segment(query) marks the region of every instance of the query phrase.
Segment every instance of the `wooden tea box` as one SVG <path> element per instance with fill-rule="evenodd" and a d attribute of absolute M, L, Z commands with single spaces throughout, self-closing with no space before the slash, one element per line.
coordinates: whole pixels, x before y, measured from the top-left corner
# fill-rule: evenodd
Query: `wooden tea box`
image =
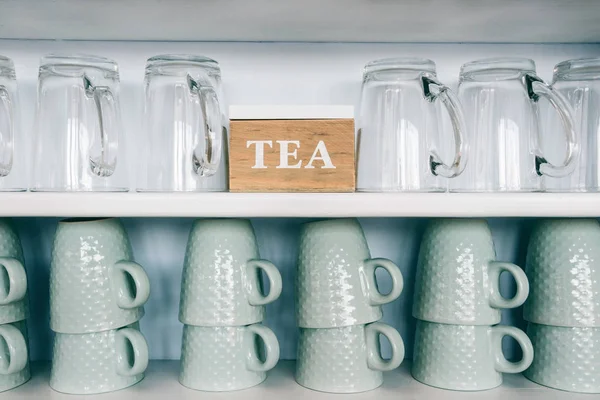
<path fill-rule="evenodd" d="M 353 192 L 355 187 L 355 146 L 354 111 L 352 106 L 230 106 L 230 175 L 230 192 Z"/>

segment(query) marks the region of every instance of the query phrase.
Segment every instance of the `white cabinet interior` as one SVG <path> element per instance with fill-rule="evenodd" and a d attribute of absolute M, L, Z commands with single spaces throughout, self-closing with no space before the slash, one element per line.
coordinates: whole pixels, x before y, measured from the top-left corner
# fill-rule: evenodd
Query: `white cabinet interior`
<path fill-rule="evenodd" d="M 600 55 L 600 44 L 421 44 L 217 43 L 69 41 L 41 41 L 1 40 L 0 53 L 14 59 L 21 93 L 21 120 L 23 132 L 31 133 L 35 108 L 37 69 L 40 56 L 48 52 L 88 53 L 111 57 L 117 61 L 121 69 L 122 112 L 127 135 L 132 183 L 135 171 L 136 141 L 144 141 L 144 136 L 140 129 L 143 100 L 143 73 L 146 58 L 159 53 L 191 53 L 209 56 L 221 62 L 227 101 L 231 104 L 357 104 L 361 83 L 361 69 L 366 62 L 376 58 L 400 56 L 427 57 L 436 61 L 440 79 L 456 86 L 460 65 L 468 60 L 493 56 L 517 56 L 532 57 L 537 63 L 539 76 L 550 80 L 554 64 L 565 59 Z M 175 359 L 179 357 L 181 324 L 177 320 L 180 278 L 186 241 L 192 218 L 171 218 L 163 219 L 133 218 L 125 220 L 137 259 L 147 268 L 153 285 L 152 294 L 142 326 L 148 337 L 152 359 Z M 410 314 L 412 291 L 410 283 L 415 271 L 420 233 L 426 220 L 403 218 L 362 219 L 373 256 L 389 257 L 400 265 L 408 283 L 400 299 L 386 307 L 384 319 L 401 330 L 410 354 L 414 322 Z M 275 330 L 282 344 L 282 359 L 294 358 L 296 334 L 293 313 L 293 282 L 299 225 L 306 219 L 290 218 L 254 219 L 262 255 L 280 267 L 284 280 L 284 291 L 281 299 L 268 307 L 267 324 Z M 48 359 L 50 350 L 47 307 L 49 259 L 56 218 L 19 218 L 17 222 L 24 245 L 31 282 L 32 310 L 32 359 Z M 492 219 L 499 259 L 523 264 L 528 219 Z M 444 194 L 429 194 L 440 199 L 430 203 L 431 209 L 444 208 Z M 507 322 L 520 321 L 520 310 L 506 314 Z M 174 206 L 169 203 L 169 196 L 164 196 L 162 206 L 166 210 Z M 240 201 L 238 215 L 244 215 L 244 202 Z M 108 209 L 118 200 L 105 203 Z M 565 201 L 564 208 L 570 208 L 569 202 Z M 61 215 L 67 215 L 69 211 L 61 210 Z M 199 210 L 203 200 L 199 196 Z M 31 197 L 37 193 L 24 193 Z"/>
<path fill-rule="evenodd" d="M 360 89 L 362 68 L 365 63 L 376 58 L 406 56 L 432 58 L 437 64 L 440 79 L 456 87 L 460 64 L 475 59 L 496 56 L 517 56 L 534 58 L 541 78 L 551 80 L 552 68 L 557 62 L 571 58 L 600 56 L 600 44 L 480 44 L 278 43 L 156 42 L 0 40 L 0 53 L 14 59 L 21 92 L 21 121 L 23 132 L 30 135 L 35 107 L 37 69 L 40 56 L 52 52 L 97 54 L 115 59 L 121 67 L 122 112 L 128 137 L 129 163 L 133 183 L 136 143 L 145 139 L 140 127 L 143 101 L 143 74 L 146 57 L 164 53 L 190 53 L 208 56 L 221 62 L 226 96 L 229 104 L 341 104 L 357 105 Z M 187 237 L 192 218 L 124 218 L 137 260 L 148 270 L 153 288 L 141 326 L 148 340 L 152 360 L 179 359 L 182 326 L 177 319 L 181 273 Z M 401 267 L 406 282 L 405 291 L 398 300 L 386 306 L 384 320 L 398 329 L 403 336 L 410 358 L 415 320 L 411 317 L 412 291 L 420 235 L 426 222 L 425 218 L 380 218 L 361 218 L 373 256 L 390 258 Z M 283 359 L 293 359 L 295 355 L 296 329 L 293 310 L 295 264 L 299 226 L 308 219 L 293 218 L 253 219 L 262 255 L 280 267 L 284 282 L 282 298 L 267 307 L 268 316 L 265 323 L 275 331 L 281 344 Z M 26 218 L 15 219 L 23 243 L 29 275 L 32 316 L 29 322 L 32 360 L 47 360 L 50 355 L 51 332 L 48 327 L 48 285 L 49 261 L 52 239 L 58 218 Z M 62 37 L 71 29 L 79 30 L 78 38 L 91 38 L 76 19 L 84 12 L 97 16 L 96 26 L 101 26 L 102 13 L 95 14 L 80 1 L 73 14 L 66 14 L 36 31 L 36 25 L 49 9 L 40 2 L 27 1 L 31 19 L 0 17 L 0 37 L 27 37 L 26 32 L 32 32 L 33 37 Z M 498 259 L 524 265 L 528 232 L 533 220 L 526 218 L 490 218 Z M 564 40 L 560 40 L 553 34 L 535 33 L 538 39 L 525 41 L 597 41 L 599 25 L 584 22 L 599 14 L 591 2 L 577 1 L 591 7 L 575 16 L 564 1 L 551 1 L 547 12 L 564 12 L 572 23 L 562 26 L 557 18 L 550 26 L 563 34 Z M 174 374 L 169 374 L 169 384 L 160 379 L 162 372 L 154 370 L 144 386 L 169 388 L 168 395 L 176 394 Z M 286 395 L 292 391 L 301 397 L 308 394 L 290 389 L 290 376 L 286 373 L 285 383 L 270 381 L 265 390 Z M 503 322 L 523 327 L 521 309 L 504 312 Z M 138 40 L 154 31 L 133 21 L 121 33 L 139 33 Z M 16 3 L 1 1 L 0 12 L 19 17 Z M 430 3 L 432 24 L 446 16 L 435 9 L 442 0 Z M 329 34 L 329 40 L 355 40 L 351 25 L 340 37 Z M 461 26 L 458 22 L 445 32 L 457 31 L 446 40 L 461 40 Z M 364 40 L 384 40 L 386 31 L 375 29 L 372 37 L 365 33 Z M 501 32 L 495 37 L 513 41 L 519 30 Z M 223 34 L 222 39 L 232 39 L 248 32 L 249 26 L 241 26 L 237 34 Z M 465 19 L 491 15 L 470 10 L 465 10 Z M 465 37 L 471 41 L 488 41 L 490 37 L 484 34 Z M 439 202 L 432 202 L 431 207 L 445 208 L 444 195 L 439 195 Z M 400 394 L 393 383 L 383 391 L 395 396 Z M 413 36 L 413 40 L 444 39 L 439 36 Z M 107 32 L 100 39 L 117 38 L 119 31 Z M 401 30 L 390 36 L 390 41 L 403 40 Z M 183 31 L 170 31 L 174 38 L 185 39 Z M 270 38 L 264 31 L 256 37 L 248 36 L 248 40 Z M 56 6 L 74 5 L 74 1 L 57 1 Z M 143 1 L 130 1 L 128 7 L 134 4 L 144 9 Z M 528 7 L 542 7 L 542 1 L 532 1 Z M 174 207 L 165 196 L 162 208 Z M 453 0 L 455 7 L 472 2 Z M 485 22 L 493 33 L 494 19 Z M 131 388 L 148 394 L 154 390 Z M 134 18 L 131 10 L 121 17 Z M 366 397 L 378 397 L 381 392 L 373 392 Z M 383 291 L 389 282 L 382 276 Z M 312 37 L 299 33 L 294 39 Z M 434 391 L 425 395 L 430 396 L 446 392 Z M 423 395 L 423 391 L 415 390 L 413 396 Z M 574 206 L 565 200 L 564 209 Z M 506 342 L 507 348 L 512 355 L 512 345 Z M 30 393 L 24 386 L 22 396 Z M 181 14 L 187 19 L 189 11 Z M 494 398 L 500 392 L 490 393 Z M 403 379 L 409 379 L 404 371 Z"/>
<path fill-rule="evenodd" d="M 355 0 L 230 0 L 224 1 L 152 0 L 99 1 L 62 0 L 0 0 L 3 22 L 0 26 L 0 38 L 103 40 L 255 41 L 346 42 L 426 42 L 565 43 L 597 42 L 600 37 L 600 28 L 597 22 L 600 4 L 593 0 L 482 0 L 407 0 L 385 1 Z"/>

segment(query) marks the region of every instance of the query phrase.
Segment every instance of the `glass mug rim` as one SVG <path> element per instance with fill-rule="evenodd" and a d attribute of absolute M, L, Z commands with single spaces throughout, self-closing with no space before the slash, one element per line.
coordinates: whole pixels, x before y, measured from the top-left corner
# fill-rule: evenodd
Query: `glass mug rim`
<path fill-rule="evenodd" d="M 165 54 L 153 56 L 147 59 L 145 69 L 147 75 L 168 75 L 175 76 L 186 75 L 190 70 L 197 69 L 208 71 L 210 75 L 216 76 L 220 76 L 220 66 L 217 61 L 208 57 L 199 55 L 181 54 Z"/>
<path fill-rule="evenodd" d="M 600 57 L 596 57 L 594 58 L 582 58 L 566 60 L 555 65 L 553 73 L 553 77 L 554 81 L 559 80 L 596 80 L 600 79 Z"/>
<path fill-rule="evenodd" d="M 429 59 L 416 57 L 396 57 L 394 58 L 388 58 L 378 59 L 368 62 L 364 67 L 364 76 L 377 72 L 410 71 L 419 71 L 426 72 L 436 75 L 436 66 L 435 62 Z"/>
<path fill-rule="evenodd" d="M 516 78 L 521 75 L 514 72 L 521 73 L 531 73 L 535 74 L 536 68 L 535 62 L 531 59 L 518 57 L 495 57 L 476 60 L 468 62 L 462 65 L 460 71 L 460 76 L 461 80 L 465 78 L 471 77 L 480 73 L 485 73 L 476 80 L 485 81 L 494 81 L 508 74 L 511 77 Z"/>
<path fill-rule="evenodd" d="M 41 57 L 40 62 L 40 71 L 47 70 L 54 72 L 63 70 L 72 71 L 75 69 L 92 68 L 112 73 L 118 77 L 118 65 L 116 61 L 105 57 L 86 54 L 73 54 L 51 53 Z"/>

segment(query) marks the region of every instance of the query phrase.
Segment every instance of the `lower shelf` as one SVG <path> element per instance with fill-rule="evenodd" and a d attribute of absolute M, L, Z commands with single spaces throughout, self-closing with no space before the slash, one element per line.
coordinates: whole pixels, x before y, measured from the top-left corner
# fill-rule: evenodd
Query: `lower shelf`
<path fill-rule="evenodd" d="M 94 396 L 76 396 L 61 394 L 54 391 L 48 386 L 49 372 L 49 362 L 34 362 L 32 366 L 32 379 L 20 387 L 0 395 L 3 400 L 24 399 L 58 399 L 71 400 L 75 398 L 93 398 L 121 400 L 137 399 L 150 400 L 162 400 L 170 398 L 179 400 L 211 398 L 218 396 L 222 399 L 239 400 L 324 399 L 341 399 L 340 395 L 335 395 L 311 391 L 297 384 L 294 379 L 295 362 L 291 361 L 280 361 L 277 367 L 269 373 L 267 380 L 260 385 L 246 390 L 222 393 L 200 392 L 183 387 L 178 381 L 179 361 L 152 361 L 142 382 L 125 390 Z M 579 397 L 588 399 L 593 398 L 589 395 L 580 395 L 546 388 L 529 381 L 519 374 L 515 375 L 505 374 L 503 386 L 492 390 L 479 392 L 460 392 L 441 390 L 424 385 L 414 380 L 410 374 L 410 362 L 406 361 L 396 370 L 385 374 L 383 386 L 375 390 L 349 396 L 353 399 L 383 400 L 410 399 L 420 399 L 443 400 L 472 398 L 477 400 L 500 399 L 524 399 L 565 400 Z"/>

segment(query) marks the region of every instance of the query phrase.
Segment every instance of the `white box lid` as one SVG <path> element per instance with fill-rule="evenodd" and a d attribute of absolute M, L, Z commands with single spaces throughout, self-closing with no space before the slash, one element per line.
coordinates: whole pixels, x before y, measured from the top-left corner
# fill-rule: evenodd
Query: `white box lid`
<path fill-rule="evenodd" d="M 354 107 L 349 105 L 231 105 L 229 108 L 229 118 L 232 120 L 246 120 L 309 119 L 354 119 Z"/>

